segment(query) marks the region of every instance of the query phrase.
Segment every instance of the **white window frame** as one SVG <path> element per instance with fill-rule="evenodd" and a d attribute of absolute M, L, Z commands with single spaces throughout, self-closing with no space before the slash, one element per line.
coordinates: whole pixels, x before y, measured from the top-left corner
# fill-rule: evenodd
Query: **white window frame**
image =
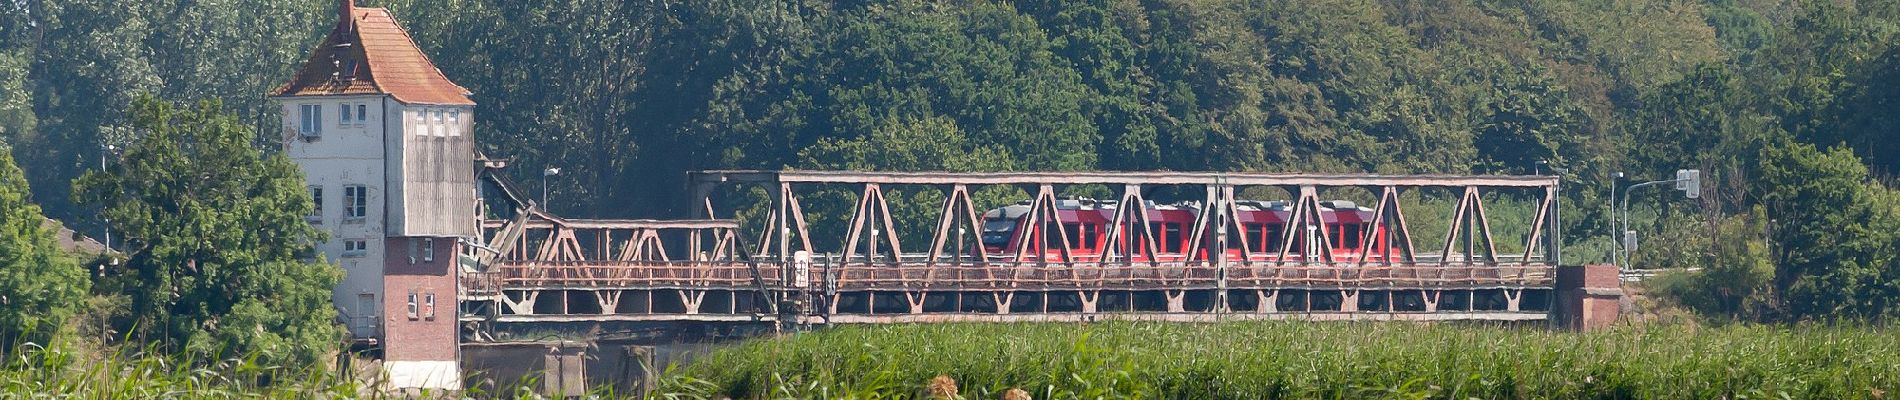
<path fill-rule="evenodd" d="M 415 320 L 419 319 L 420 310 L 418 300 L 418 293 L 415 289 L 411 289 L 408 293 L 407 302 L 407 316 L 409 320 Z"/>
<path fill-rule="evenodd" d="M 430 113 L 431 117 L 431 135 L 438 137 L 446 137 L 447 133 L 445 127 L 445 111 L 441 109 L 435 109 Z"/>
<path fill-rule="evenodd" d="M 344 214 L 343 218 L 345 222 L 361 222 L 367 217 L 368 189 L 366 185 L 355 184 L 355 185 L 344 185 L 344 205 L 343 203 Z"/>
<path fill-rule="evenodd" d="M 414 115 L 415 120 L 414 129 L 414 137 L 426 136 L 429 134 L 428 115 L 428 111 L 425 109 L 418 109 Z"/>
<path fill-rule="evenodd" d="M 342 257 L 351 258 L 362 257 L 367 254 L 367 240 L 363 239 L 348 239 L 343 241 L 343 248 Z"/>
<path fill-rule="evenodd" d="M 428 320 L 434 320 L 436 316 L 436 310 L 435 301 L 436 297 L 433 289 L 426 289 L 423 295 L 424 305 L 424 317 Z"/>
<path fill-rule="evenodd" d="M 313 201 L 313 207 L 310 214 L 305 216 L 307 221 L 313 223 L 321 223 L 323 219 L 323 211 L 324 207 L 323 196 L 323 187 L 319 185 L 309 185 L 307 189 Z"/>
<path fill-rule="evenodd" d="M 433 238 L 422 238 L 422 262 L 434 262 Z"/>
<path fill-rule="evenodd" d="M 453 137 L 457 137 L 461 136 L 461 125 L 459 122 L 459 110 L 449 110 L 447 119 L 448 125 L 448 136 Z"/>
<path fill-rule="evenodd" d="M 323 125 L 322 116 L 323 104 L 300 104 L 299 111 L 300 124 L 298 128 L 299 135 L 312 138 L 321 137 Z"/>
<path fill-rule="evenodd" d="M 352 114 L 354 110 L 351 103 L 339 103 L 339 116 L 337 125 L 340 127 L 348 127 L 354 124 L 355 120 Z"/>
<path fill-rule="evenodd" d="M 356 111 L 356 124 L 360 126 L 367 124 L 367 103 L 355 103 Z"/>

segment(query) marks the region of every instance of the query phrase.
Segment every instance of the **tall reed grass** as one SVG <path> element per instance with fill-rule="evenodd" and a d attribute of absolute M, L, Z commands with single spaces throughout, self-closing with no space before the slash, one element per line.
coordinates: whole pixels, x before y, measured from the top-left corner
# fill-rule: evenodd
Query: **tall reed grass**
<path fill-rule="evenodd" d="M 363 383 L 334 373 L 320 366 L 278 366 L 259 363 L 256 355 L 204 360 L 152 351 L 75 350 L 75 346 L 59 345 L 48 347 L 30 343 L 13 348 L 0 366 L 0 398 L 162 399 L 181 398 L 204 399 L 260 398 L 356 398 L 374 394 Z"/>
<path fill-rule="evenodd" d="M 762 339 L 724 348 L 668 373 L 661 383 L 659 398 L 903 398 L 924 396 L 934 377 L 945 375 L 956 381 L 964 397 L 994 399 L 1017 387 L 1040 399 L 1160 397 L 1175 398 L 1891 398 L 1900 395 L 1900 334 L 1881 327 L 1633 326 L 1592 333 L 1555 332 L 1542 329 L 1453 324 L 1254 322 L 1199 324 L 1116 322 L 1091 324 L 958 324 L 843 327 L 776 339 Z"/>

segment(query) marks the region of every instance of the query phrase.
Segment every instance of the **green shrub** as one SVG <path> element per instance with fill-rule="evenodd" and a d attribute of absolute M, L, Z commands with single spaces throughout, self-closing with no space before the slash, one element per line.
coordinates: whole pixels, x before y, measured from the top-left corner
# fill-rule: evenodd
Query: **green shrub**
<path fill-rule="evenodd" d="M 88 289 L 89 282 L 83 268 L 72 258 L 59 249 L 53 231 L 37 205 L 30 203 L 28 185 L 21 170 L 15 165 L 9 148 L 0 146 L 0 351 L 10 350 L 20 343 L 46 344 L 76 311 Z"/>

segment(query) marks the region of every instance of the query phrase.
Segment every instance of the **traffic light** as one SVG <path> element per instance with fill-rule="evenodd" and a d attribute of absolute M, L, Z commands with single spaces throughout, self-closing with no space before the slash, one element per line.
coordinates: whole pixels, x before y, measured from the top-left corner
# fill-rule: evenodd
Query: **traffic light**
<path fill-rule="evenodd" d="M 1685 169 L 1683 170 L 1678 170 L 1676 174 L 1675 189 L 1684 191 L 1686 198 L 1695 199 L 1699 198 L 1701 185 L 1700 176 L 1700 171 L 1696 169 Z"/>

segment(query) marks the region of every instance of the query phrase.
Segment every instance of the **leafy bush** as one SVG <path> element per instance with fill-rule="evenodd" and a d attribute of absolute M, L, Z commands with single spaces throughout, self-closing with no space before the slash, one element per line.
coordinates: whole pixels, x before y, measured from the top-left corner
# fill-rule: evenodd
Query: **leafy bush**
<path fill-rule="evenodd" d="M 324 234 L 303 220 L 313 206 L 298 168 L 283 154 L 265 155 L 252 145 L 255 134 L 213 100 L 182 109 L 150 96 L 138 97 L 132 124 L 141 136 L 127 147 L 121 161 L 105 172 L 88 173 L 74 184 L 80 202 L 98 207 L 117 232 L 122 232 L 129 257 L 123 268 L 111 270 L 130 297 L 134 339 L 152 342 L 169 351 L 190 351 L 200 360 L 213 359 L 218 353 L 260 354 L 265 365 L 305 365 L 318 363 L 342 341 L 329 295 L 342 274 L 339 268 L 315 258 L 313 246 Z"/>
<path fill-rule="evenodd" d="M 20 169 L 14 164 L 10 149 L 0 145 L 0 351 L 10 350 L 23 341 L 45 345 L 76 311 L 89 286 L 85 270 L 72 258 L 59 249 L 53 232 L 38 206 L 30 203 L 27 183 Z"/>
<path fill-rule="evenodd" d="M 1763 236 L 1763 214 L 1759 209 L 1752 213 L 1731 218 L 1717 225 L 1713 240 L 1707 245 L 1712 251 L 1696 256 L 1694 262 L 1702 265 L 1702 270 L 1667 273 L 1646 284 L 1656 289 L 1656 293 L 1705 316 L 1723 320 L 1755 320 L 1768 316 L 1775 304 L 1771 285 L 1775 275 L 1775 267 Z"/>

